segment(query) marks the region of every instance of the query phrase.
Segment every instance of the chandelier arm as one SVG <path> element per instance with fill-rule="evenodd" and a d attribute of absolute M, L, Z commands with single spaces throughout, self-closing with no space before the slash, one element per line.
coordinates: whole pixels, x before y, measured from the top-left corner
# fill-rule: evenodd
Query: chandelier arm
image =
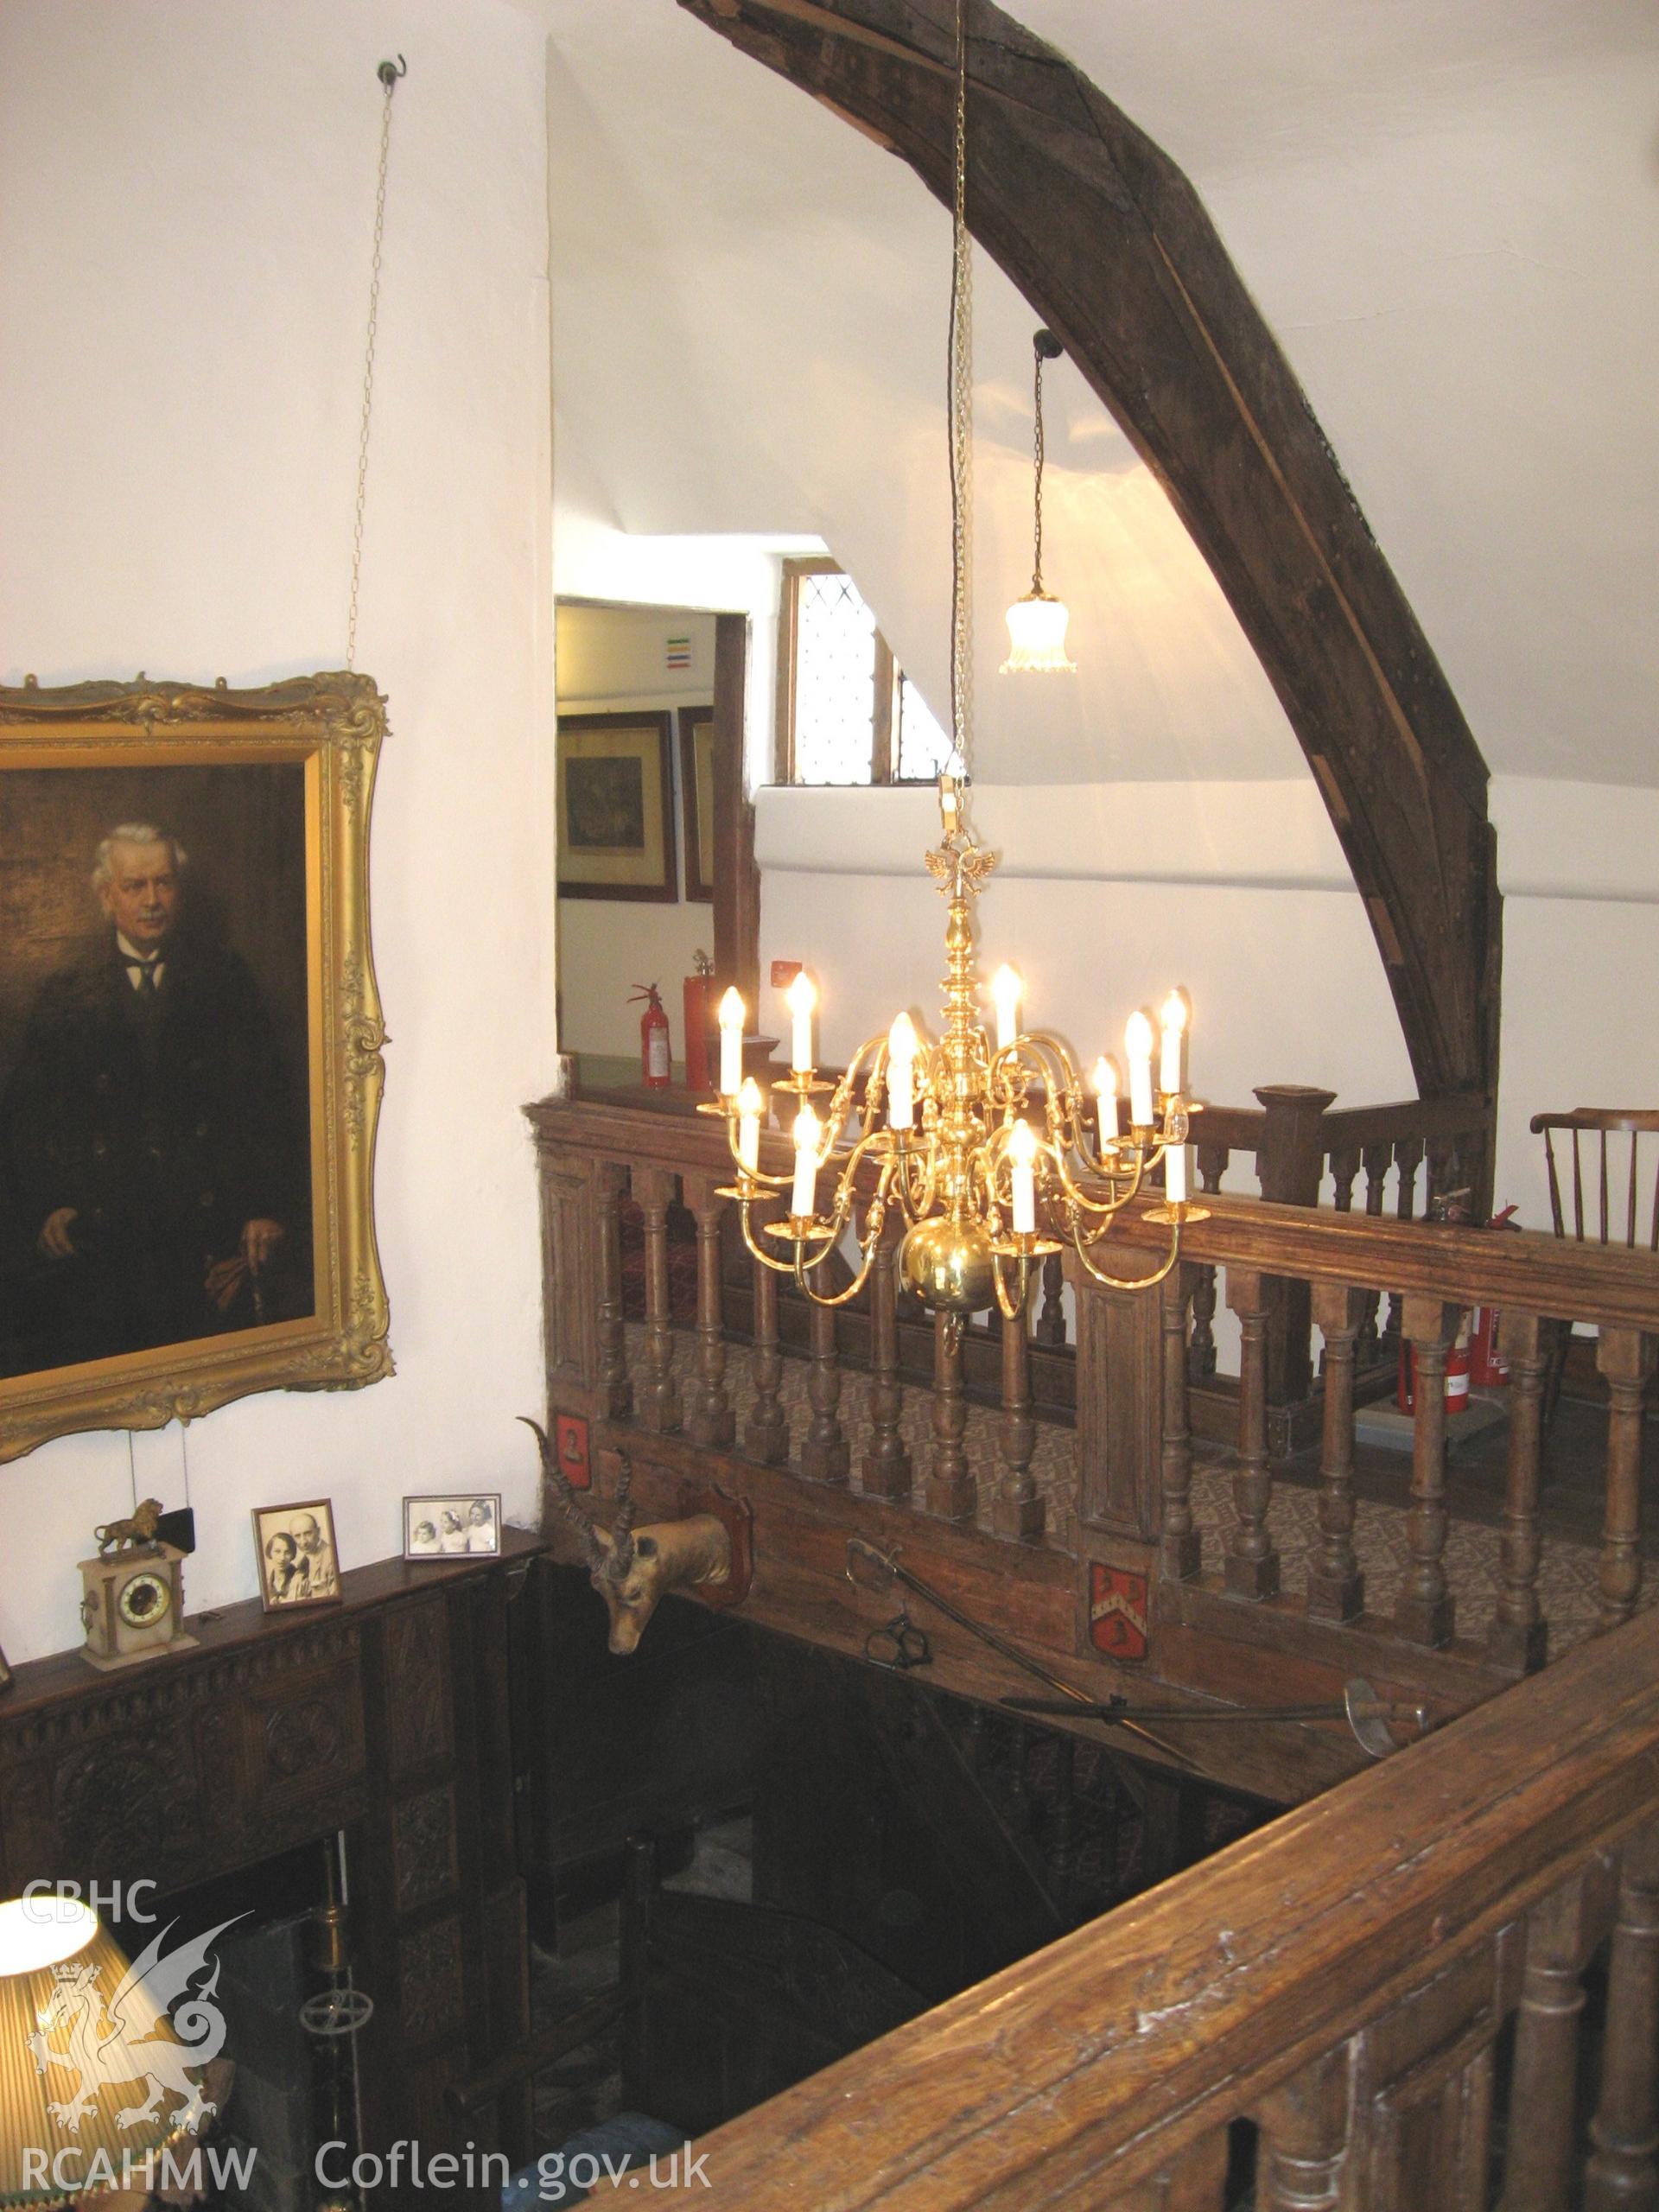
<path fill-rule="evenodd" d="M 794 1262 L 791 1259 L 777 1259 L 764 1250 L 755 1241 L 752 1232 L 750 1213 L 752 1200 L 746 1198 L 740 1204 L 741 1224 L 745 1245 L 753 1257 L 772 1271 L 787 1275 L 794 1274 Z"/>
<path fill-rule="evenodd" d="M 1127 1188 L 1120 1189 L 1121 1176 L 1109 1170 L 1101 1171 L 1111 1195 L 1103 1199 L 1093 1199 L 1074 1178 L 1063 1152 L 1056 1146 L 1052 1148 L 1056 1162 L 1060 1183 L 1067 1203 L 1077 1210 L 1103 1219 L 1102 1233 L 1120 1210 L 1137 1192 L 1141 1180 L 1138 1161 L 1135 1175 Z"/>
<path fill-rule="evenodd" d="M 994 1281 L 998 1307 L 1004 1319 L 1010 1322 L 1017 1321 L 1024 1313 L 1030 1290 L 1030 1255 L 1022 1252 L 1019 1259 L 1019 1291 L 1017 1298 L 1011 1302 L 1004 1287 L 1003 1255 L 993 1254 Z"/>
<path fill-rule="evenodd" d="M 1168 1276 L 1179 1258 L 1180 1241 L 1180 1224 L 1173 1224 L 1169 1249 L 1166 1255 L 1156 1272 L 1144 1276 L 1121 1278 L 1096 1267 L 1091 1260 L 1084 1243 L 1073 1235 L 1073 1248 L 1081 1264 L 1093 1279 L 1106 1287 L 1121 1291 L 1135 1291 L 1156 1287 Z"/>
<path fill-rule="evenodd" d="M 866 1056 L 873 1053 L 876 1056 L 866 1084 L 861 1113 L 867 1125 L 874 1113 L 879 1115 L 885 1094 L 887 1057 L 887 1038 L 883 1033 L 866 1039 L 858 1048 L 836 1085 L 827 1112 L 828 1150 L 833 1144 L 847 1118 L 854 1096 L 856 1074 Z"/>

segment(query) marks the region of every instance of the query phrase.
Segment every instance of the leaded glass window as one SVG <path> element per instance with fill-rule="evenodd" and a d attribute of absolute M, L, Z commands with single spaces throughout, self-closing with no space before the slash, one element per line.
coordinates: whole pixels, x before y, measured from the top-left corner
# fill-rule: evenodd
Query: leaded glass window
<path fill-rule="evenodd" d="M 778 779 L 810 785 L 861 785 L 932 780 L 955 758 L 950 739 L 918 690 L 898 665 L 852 578 L 826 559 L 785 562 L 778 709 Z"/>

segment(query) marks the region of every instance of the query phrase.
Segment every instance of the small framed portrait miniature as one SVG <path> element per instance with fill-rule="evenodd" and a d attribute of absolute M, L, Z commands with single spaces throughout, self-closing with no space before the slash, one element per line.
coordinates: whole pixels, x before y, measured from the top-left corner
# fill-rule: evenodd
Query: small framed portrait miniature
<path fill-rule="evenodd" d="M 253 1510 L 252 1516 L 263 1605 L 267 1612 L 300 1605 L 335 1601 L 341 1596 L 340 1571 L 331 1502 L 321 1500 Z"/>
<path fill-rule="evenodd" d="M 406 1497 L 404 1500 L 404 1558 L 412 1561 L 440 1561 L 468 1556 L 499 1556 L 501 1546 L 501 1503 L 499 1494 L 466 1494 Z"/>

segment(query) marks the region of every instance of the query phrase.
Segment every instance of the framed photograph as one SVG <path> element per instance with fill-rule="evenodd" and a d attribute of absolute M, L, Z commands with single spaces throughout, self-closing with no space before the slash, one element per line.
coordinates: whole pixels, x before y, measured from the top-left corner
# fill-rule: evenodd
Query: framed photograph
<path fill-rule="evenodd" d="M 714 798 L 715 735 L 712 704 L 678 709 L 683 830 L 685 856 L 685 899 L 712 903 L 714 895 L 715 855 L 714 840 L 715 814 Z"/>
<path fill-rule="evenodd" d="M 469 1493 L 405 1497 L 404 1500 L 404 1556 L 406 1560 L 426 1561 L 474 1556 L 499 1556 L 501 1547 L 501 1502 L 499 1494 Z"/>
<path fill-rule="evenodd" d="M 385 703 L 368 677 L 338 673 L 244 691 L 148 681 L 0 689 L 0 1460 L 76 1429 L 158 1427 L 266 1388 L 359 1387 L 391 1372 L 386 1306 L 372 1216 L 373 1147 L 384 1073 L 367 906 L 367 840 Z"/>
<path fill-rule="evenodd" d="M 251 1516 L 256 1542 L 262 1603 L 266 1612 L 297 1606 L 337 1601 L 341 1595 L 339 1560 L 330 1501 L 322 1500 L 253 1510 Z"/>
<path fill-rule="evenodd" d="M 665 711 L 560 715 L 558 722 L 558 894 L 570 897 L 677 902 L 678 898 L 671 791 L 671 714 Z"/>

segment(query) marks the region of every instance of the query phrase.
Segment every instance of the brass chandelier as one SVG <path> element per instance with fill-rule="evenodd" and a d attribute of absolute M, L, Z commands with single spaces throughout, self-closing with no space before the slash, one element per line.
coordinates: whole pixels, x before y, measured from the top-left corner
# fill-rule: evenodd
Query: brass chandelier
<path fill-rule="evenodd" d="M 772 1090 L 793 1103 L 794 1173 L 766 1173 L 758 1164 L 764 1095 L 741 1071 L 746 1007 L 734 989 L 721 1001 L 720 1099 L 700 1110 L 725 1116 L 737 1179 L 721 1194 L 737 1201 L 747 1249 L 822 1306 L 846 1304 L 868 1280 L 894 1206 L 907 1224 L 898 1256 L 903 1282 L 954 1329 L 994 1303 L 1009 1321 L 1024 1316 L 1034 1262 L 1070 1247 L 1094 1279 L 1122 1289 L 1159 1281 L 1177 1262 L 1183 1224 L 1206 1213 L 1187 1198 L 1186 1002 L 1174 992 L 1165 1002 L 1155 1087 L 1153 1023 L 1140 1011 L 1127 1024 L 1129 1128 L 1122 1129 L 1116 1068 L 1103 1056 L 1092 1072 L 1093 1100 L 1068 1047 L 1057 1035 L 1019 1028 L 1020 978 L 1005 967 L 994 980 L 995 1039 L 981 1021 L 972 911 L 997 856 L 976 843 L 966 815 L 971 710 L 971 251 L 965 215 L 966 38 L 964 0 L 958 0 L 954 239 L 949 385 L 953 539 L 951 696 L 955 763 L 939 779 L 942 839 L 925 859 L 948 904 L 942 1040 L 928 1046 L 902 1012 L 887 1033 L 866 1040 L 835 1085 L 817 1078 L 812 1049 L 813 987 L 803 974 L 791 988 L 791 1069 Z M 1147 1216 L 1170 1230 L 1162 1264 L 1151 1275 L 1116 1278 L 1093 1256 L 1121 1211 L 1161 1161 L 1165 1202 Z M 854 1279 L 836 1290 L 821 1271 L 855 1224 L 861 1185 L 868 1193 Z M 757 1204 L 772 1211 L 787 1191 L 787 1212 L 754 1230 Z M 834 1171 L 826 1205 L 818 1202 L 824 1172 Z"/>

